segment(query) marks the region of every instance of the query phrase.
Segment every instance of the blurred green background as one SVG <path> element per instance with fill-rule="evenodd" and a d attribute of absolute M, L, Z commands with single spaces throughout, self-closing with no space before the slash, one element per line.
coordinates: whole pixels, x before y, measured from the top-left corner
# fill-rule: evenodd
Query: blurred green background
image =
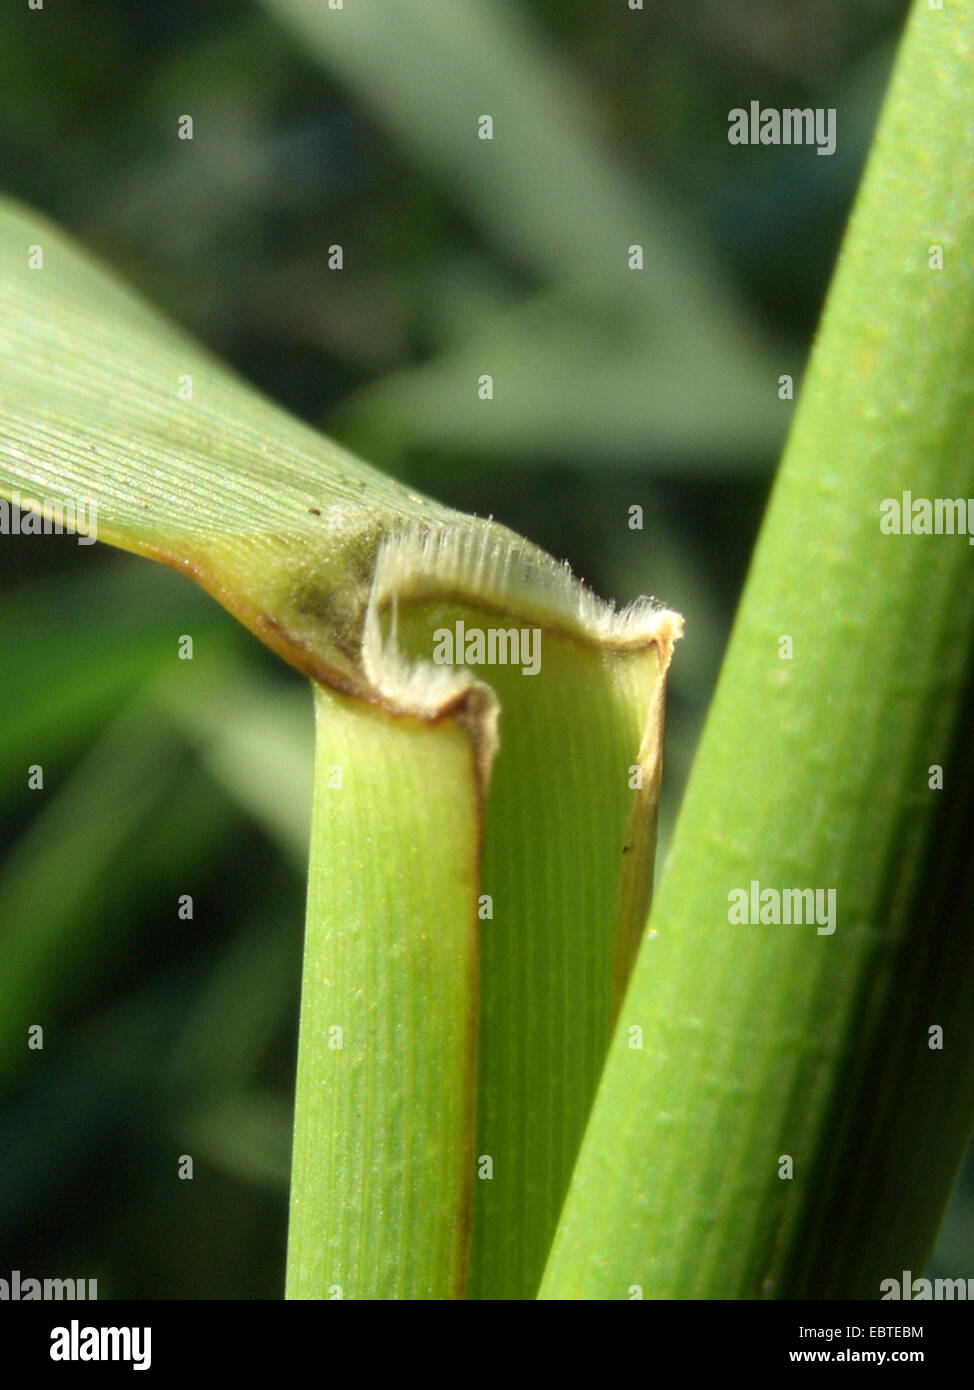
<path fill-rule="evenodd" d="M 571 563 L 600 593 L 624 600 L 649 591 L 687 616 L 671 682 L 661 856 L 665 849 L 793 405 L 777 397 L 781 373 L 799 380 L 905 13 L 905 0 L 698 0 L 649 0 L 641 13 L 619 0 L 350 0 L 336 13 L 322 0 L 46 1 L 42 12 L 9 6 L 0 24 L 0 188 L 49 214 L 256 385 L 388 471 L 459 508 L 495 516 Z M 0 652 L 0 1274 L 96 1278 L 103 1297 L 279 1297 L 282 1291 L 310 776 L 311 702 L 304 680 L 264 650 L 182 576 L 66 537 L 0 541 Z M 727 111 L 749 103 L 837 107 L 838 150 L 735 148 L 727 143 Z M 941 1231 L 935 1272 L 974 1276 L 974 1168 L 969 1162 Z M 480 373 L 494 375 L 495 401 L 477 401 Z M 28 1025 L 45 1027 L 44 1051 L 25 1047 Z M 476 140 L 477 118 L 494 116 L 495 140 Z M 30 764 L 44 766 L 44 791 L 26 789 Z M 194 117 L 193 142 L 175 138 L 181 114 Z M 194 636 L 194 661 L 176 660 L 181 635 Z M 176 1179 L 182 1154 L 194 1157 L 194 1181 Z M 627 269 L 631 244 L 643 246 L 645 269 Z M 328 247 L 342 245 L 344 269 L 328 270 Z M 180 895 L 193 896 L 193 920 L 179 918 Z M 644 529 L 628 528 L 632 505 L 643 507 Z"/>

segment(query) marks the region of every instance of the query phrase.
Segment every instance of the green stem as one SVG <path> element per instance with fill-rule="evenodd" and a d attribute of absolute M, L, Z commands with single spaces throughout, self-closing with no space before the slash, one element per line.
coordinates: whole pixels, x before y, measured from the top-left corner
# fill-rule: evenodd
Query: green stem
<path fill-rule="evenodd" d="M 652 919 L 653 930 L 643 943 L 542 1288 L 547 1298 L 880 1297 L 880 1280 L 923 1268 L 974 1118 L 974 934 L 971 930 L 972 774 L 969 740 L 974 619 L 971 549 L 963 535 L 886 535 L 880 525 L 884 499 L 974 498 L 974 82 L 974 6 L 933 9 L 916 4 L 842 255 Z M 836 928 L 732 921 L 729 894 L 756 881 L 762 889 L 811 888 L 836 891 Z M 626 1045 L 633 1023 L 645 1029 L 642 1051 Z"/>
<path fill-rule="evenodd" d="M 468 1260 L 471 1197 L 477 972 L 476 904 L 480 852 L 477 777 L 468 736 L 449 718 L 435 724 L 399 717 L 317 687 L 316 768 L 294 1141 L 287 1293 L 290 1298 L 439 1299 L 462 1296 Z"/>
<path fill-rule="evenodd" d="M 424 725 L 318 690 L 318 750 L 296 1107 L 288 1296 L 326 1298 L 333 1287 L 354 1298 L 533 1297 L 537 1290 L 631 962 L 634 923 L 643 921 L 651 881 L 663 688 L 660 653 L 652 641 L 623 652 L 540 627 L 533 675 L 514 665 L 494 665 L 473 709 Z M 428 662 L 436 632 L 479 632 L 518 620 L 468 605 L 426 602 L 399 606 L 395 631 L 404 658 Z M 500 727 L 488 777 L 475 750 L 496 717 Z M 344 1025 L 343 1051 L 330 1047 L 330 1028 Z M 329 771 L 343 767 L 342 790 L 328 788 Z"/>

